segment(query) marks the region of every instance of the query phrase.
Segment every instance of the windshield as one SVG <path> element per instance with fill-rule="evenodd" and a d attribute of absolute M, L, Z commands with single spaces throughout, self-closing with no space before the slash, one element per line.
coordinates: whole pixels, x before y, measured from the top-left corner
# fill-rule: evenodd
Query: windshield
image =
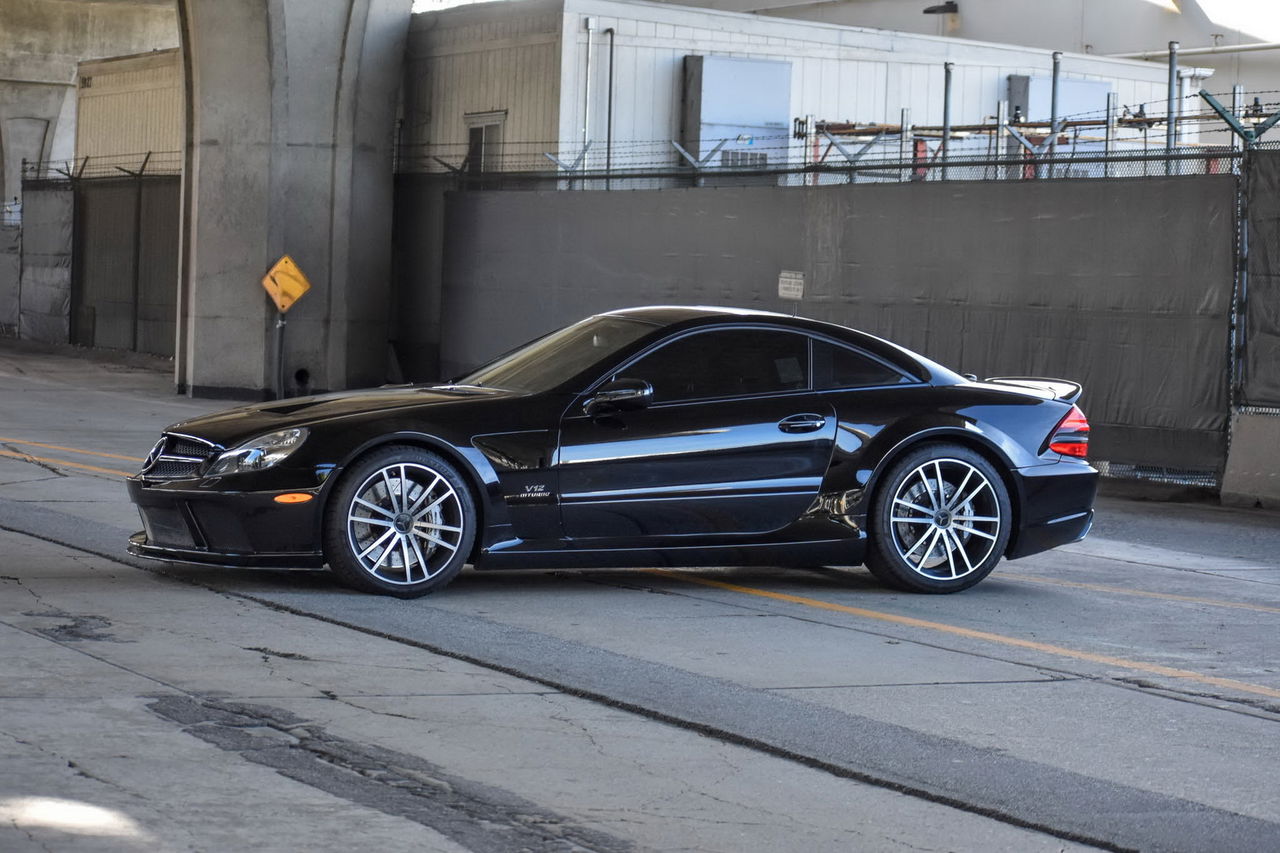
<path fill-rule="evenodd" d="M 620 350 L 654 330 L 655 324 L 632 318 L 603 315 L 586 319 L 533 341 L 456 380 L 456 384 L 483 386 L 535 393 L 549 390 Z"/>

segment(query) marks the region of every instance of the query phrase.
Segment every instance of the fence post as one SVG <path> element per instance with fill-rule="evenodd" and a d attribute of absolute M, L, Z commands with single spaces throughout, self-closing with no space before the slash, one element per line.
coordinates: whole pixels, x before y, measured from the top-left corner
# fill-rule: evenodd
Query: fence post
<path fill-rule="evenodd" d="M 1253 155 L 1252 146 L 1245 144 L 1240 156 L 1238 215 L 1238 263 L 1232 310 L 1229 395 L 1232 405 L 1239 404 L 1243 395 L 1245 351 L 1248 345 L 1247 330 L 1249 259 L 1249 208 L 1250 178 Z M 1230 430 L 1231 416 L 1228 412 L 1228 430 Z"/>
<path fill-rule="evenodd" d="M 909 156 L 912 152 L 912 133 L 910 121 L 910 109 L 903 107 L 900 114 L 900 129 L 899 162 L 903 164 L 909 163 Z M 900 181 L 909 181 L 911 174 L 910 166 L 904 166 L 900 171 Z"/>
<path fill-rule="evenodd" d="M 1172 162 L 1171 157 L 1177 144 L 1177 117 L 1178 101 L 1177 96 L 1178 74 L 1178 50 L 1180 45 L 1178 41 L 1169 41 L 1168 46 L 1168 80 L 1167 103 L 1165 175 L 1172 174 Z"/>
<path fill-rule="evenodd" d="M 1107 110 L 1104 149 L 1105 158 L 1103 176 L 1107 178 L 1111 177 L 1111 166 L 1110 159 L 1113 153 L 1116 130 L 1116 120 L 1117 94 L 1110 90 L 1107 94 L 1106 106 Z"/>
<path fill-rule="evenodd" d="M 140 291 L 141 279 L 140 265 L 142 254 L 142 217 L 143 195 L 143 177 L 152 152 L 147 152 L 139 169 L 134 175 L 135 183 L 135 200 L 133 242 L 132 304 L 131 331 L 131 350 L 137 353 L 139 345 L 140 309 L 141 295 Z"/>
<path fill-rule="evenodd" d="M 1057 143 L 1059 119 L 1058 115 L 1059 103 L 1059 86 L 1062 51 L 1053 51 L 1052 57 L 1051 98 L 1048 153 L 1049 157 L 1049 178 L 1056 178 L 1056 167 Z"/>
<path fill-rule="evenodd" d="M 944 94 L 943 127 L 940 155 L 941 159 L 941 179 L 945 181 L 947 177 L 947 164 L 949 153 L 949 144 L 951 133 L 951 117 L 952 79 L 954 63 L 950 62 L 944 62 Z"/>

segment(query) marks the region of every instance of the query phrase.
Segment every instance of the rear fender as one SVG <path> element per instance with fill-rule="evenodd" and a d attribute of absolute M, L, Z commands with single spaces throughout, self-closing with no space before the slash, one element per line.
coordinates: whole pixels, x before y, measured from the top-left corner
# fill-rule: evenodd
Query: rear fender
<path fill-rule="evenodd" d="M 915 448 L 925 443 L 954 443 L 971 449 L 983 455 L 995 466 L 1008 490 L 1015 514 L 1023 498 L 1018 479 L 1011 475 L 1011 470 L 1020 466 L 1014 460 L 1022 461 L 1027 453 L 1006 435 L 992 428 L 981 430 L 972 422 L 956 417 L 941 423 L 934 421 L 925 425 L 917 425 L 907 421 L 877 436 L 868 449 L 871 453 L 866 457 L 869 470 L 865 470 L 866 485 L 860 513 L 865 517 L 870 512 L 871 502 L 882 479 L 898 460 Z"/>

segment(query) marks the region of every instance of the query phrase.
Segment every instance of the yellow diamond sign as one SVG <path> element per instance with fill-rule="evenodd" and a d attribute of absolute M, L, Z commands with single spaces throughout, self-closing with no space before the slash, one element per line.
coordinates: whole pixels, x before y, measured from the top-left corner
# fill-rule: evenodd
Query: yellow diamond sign
<path fill-rule="evenodd" d="M 280 313 L 286 313 L 310 288 L 310 282 L 290 256 L 285 253 L 262 279 L 262 285 L 277 307 Z"/>

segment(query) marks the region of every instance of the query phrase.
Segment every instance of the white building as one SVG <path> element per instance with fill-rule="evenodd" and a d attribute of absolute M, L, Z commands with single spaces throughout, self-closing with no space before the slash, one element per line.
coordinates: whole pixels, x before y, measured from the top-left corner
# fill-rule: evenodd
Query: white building
<path fill-rule="evenodd" d="M 1015 44 L 1098 55 L 1148 54 L 1152 62 L 1163 63 L 1168 41 L 1178 41 L 1186 63 L 1214 68 L 1214 92 L 1226 93 L 1236 84 L 1262 94 L 1262 101 L 1280 102 L 1275 90 L 1280 89 L 1280 4 L 1270 0 L 979 0 L 955 0 L 955 13 L 942 12 L 943 0 L 743 0 L 681 0 L 687 4 L 797 19 Z"/>
<path fill-rule="evenodd" d="M 746 154 L 766 154 L 769 164 L 800 163 L 815 153 L 790 137 L 794 118 L 898 125 L 907 109 L 910 125 L 942 125 L 944 106 L 944 63 L 953 63 L 951 118 L 953 126 L 988 122 L 1009 97 L 1010 75 L 1025 77 L 1041 93 L 1047 120 L 1047 90 L 1053 61 L 1048 50 L 647 2 L 612 0 L 507 0 L 415 14 L 411 30 L 401 142 L 404 171 L 440 171 L 446 168 L 497 170 L 555 169 L 551 154 L 566 168 L 656 168 L 680 166 L 685 160 L 672 143 L 694 139 L 698 160 L 714 152 L 715 124 L 730 125 L 716 154 L 734 163 L 751 163 Z M 1072 53 L 1062 56 L 1059 116 L 1105 117 L 1108 91 L 1119 105 L 1147 105 L 1147 115 L 1164 115 L 1167 91 L 1166 67 L 1136 60 Z M 712 57 L 722 88 L 703 82 L 701 103 L 692 103 L 685 77 L 688 56 Z M 1185 67 L 1180 92 L 1190 102 L 1210 70 Z M 771 67 L 785 71 L 785 109 L 772 106 L 779 77 L 767 73 Z M 727 76 L 721 59 L 754 60 Z M 1188 124 L 1178 138 L 1186 144 L 1197 140 L 1198 126 Z M 690 124 L 701 119 L 700 141 Z M 987 137 L 967 145 L 993 146 Z M 1162 129 L 1150 141 L 1164 144 Z"/>

